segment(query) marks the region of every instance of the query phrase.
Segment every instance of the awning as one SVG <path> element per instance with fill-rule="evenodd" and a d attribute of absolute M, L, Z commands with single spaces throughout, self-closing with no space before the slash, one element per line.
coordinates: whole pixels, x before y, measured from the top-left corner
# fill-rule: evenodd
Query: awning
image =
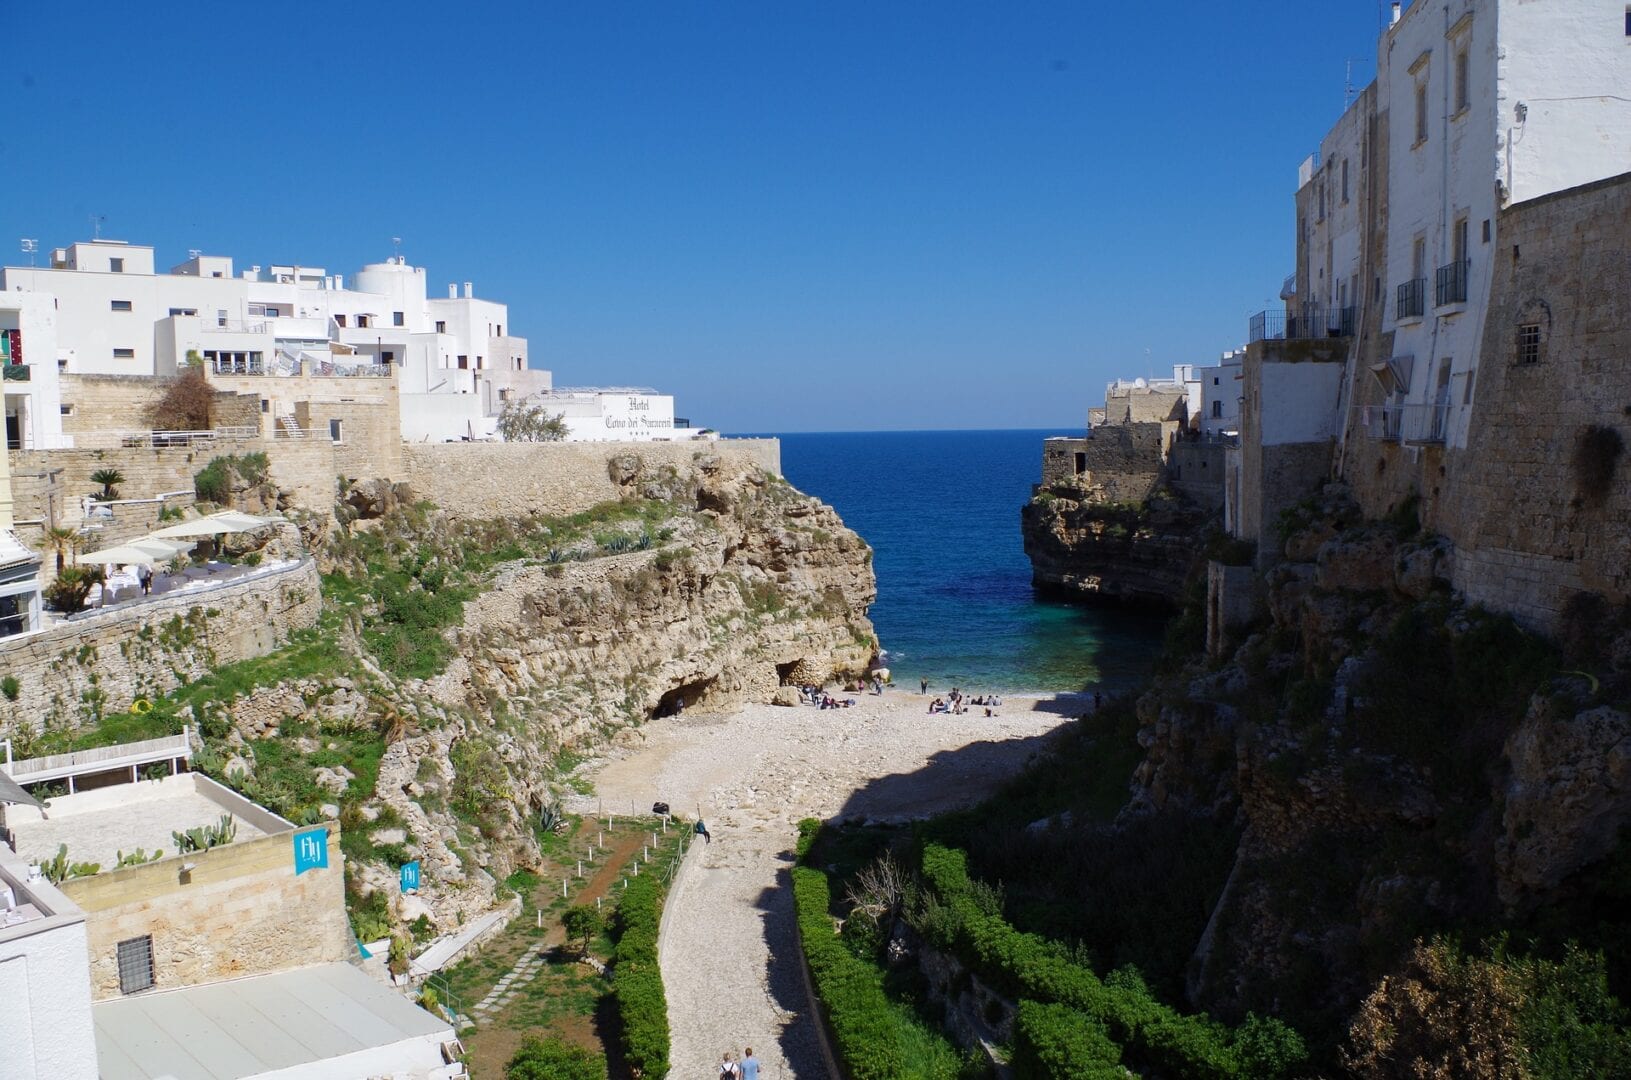
<path fill-rule="evenodd" d="M 45 808 L 40 802 L 27 793 L 25 789 L 2 770 L 0 770 L 0 803 L 7 803 L 33 806 L 43 812 Z"/>
<path fill-rule="evenodd" d="M 1390 358 L 1370 365 L 1370 370 L 1386 394 L 1407 394 L 1410 388 L 1414 362 L 1414 355 L 1404 355 Z"/>

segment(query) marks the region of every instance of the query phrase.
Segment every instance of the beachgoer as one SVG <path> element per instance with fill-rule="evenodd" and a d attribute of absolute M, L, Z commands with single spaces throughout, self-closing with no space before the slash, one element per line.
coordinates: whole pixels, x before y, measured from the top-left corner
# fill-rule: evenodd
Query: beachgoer
<path fill-rule="evenodd" d="M 695 833 L 703 837 L 705 841 L 711 844 L 711 835 L 703 820 L 699 818 L 694 828 Z"/>
<path fill-rule="evenodd" d="M 674 712 L 676 716 L 682 715 L 685 707 L 685 702 L 683 697 L 678 697 L 675 703 Z"/>
<path fill-rule="evenodd" d="M 759 1080 L 759 1061 L 754 1056 L 752 1047 L 746 1047 L 740 1064 L 741 1080 Z"/>
<path fill-rule="evenodd" d="M 927 694 L 928 680 L 925 676 L 920 679 L 920 693 Z"/>
<path fill-rule="evenodd" d="M 728 1052 L 723 1055 L 719 1071 L 720 1080 L 740 1080 L 741 1072 L 739 1068 L 732 1059 L 732 1055 Z"/>

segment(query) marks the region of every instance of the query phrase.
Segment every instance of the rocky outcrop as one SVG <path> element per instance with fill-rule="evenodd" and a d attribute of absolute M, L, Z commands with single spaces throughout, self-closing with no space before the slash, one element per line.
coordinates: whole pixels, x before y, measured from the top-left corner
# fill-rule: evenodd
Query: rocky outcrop
<path fill-rule="evenodd" d="M 1066 485 L 1052 485 L 1022 508 L 1021 520 L 1024 549 L 1033 566 L 1033 585 L 1040 591 L 1074 599 L 1119 601 L 1166 607 L 1177 606 L 1201 560 L 1211 513 L 1177 499 L 1156 496 L 1138 505 L 1102 502 L 1093 492 Z"/>

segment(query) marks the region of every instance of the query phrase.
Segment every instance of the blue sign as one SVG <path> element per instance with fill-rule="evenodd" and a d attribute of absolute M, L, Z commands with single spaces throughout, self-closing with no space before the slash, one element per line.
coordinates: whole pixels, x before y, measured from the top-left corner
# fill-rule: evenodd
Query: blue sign
<path fill-rule="evenodd" d="M 297 876 L 309 869 L 328 868 L 328 834 L 326 828 L 319 828 L 311 831 L 296 833 L 293 838 L 295 872 Z"/>
<path fill-rule="evenodd" d="M 400 888 L 403 893 L 418 890 L 420 883 L 420 864 L 418 860 L 404 863 L 400 869 Z"/>

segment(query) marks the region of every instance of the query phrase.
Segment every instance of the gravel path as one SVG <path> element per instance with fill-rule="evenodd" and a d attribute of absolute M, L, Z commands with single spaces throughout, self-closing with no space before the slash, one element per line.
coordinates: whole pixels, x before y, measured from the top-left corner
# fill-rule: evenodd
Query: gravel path
<path fill-rule="evenodd" d="M 1071 699 L 1010 697 L 990 719 L 977 707 L 960 716 L 926 715 L 927 698 L 891 691 L 883 697 L 859 696 L 858 706 L 841 711 L 752 705 L 730 715 L 658 721 L 625 737 L 624 744 L 579 770 L 594 781 L 597 795 L 575 800 L 574 811 L 648 809 L 660 799 L 685 816 L 701 813 L 714 837 L 663 915 L 673 923 L 662 965 L 673 1033 L 671 1077 L 681 1080 L 714 1076 L 722 1053 L 753 1046 L 767 1080 L 825 1077 L 798 969 L 788 874 L 796 822 L 805 816 L 900 820 L 923 816 L 978 799 L 1037 750 L 1045 734 L 1086 705 Z"/>

